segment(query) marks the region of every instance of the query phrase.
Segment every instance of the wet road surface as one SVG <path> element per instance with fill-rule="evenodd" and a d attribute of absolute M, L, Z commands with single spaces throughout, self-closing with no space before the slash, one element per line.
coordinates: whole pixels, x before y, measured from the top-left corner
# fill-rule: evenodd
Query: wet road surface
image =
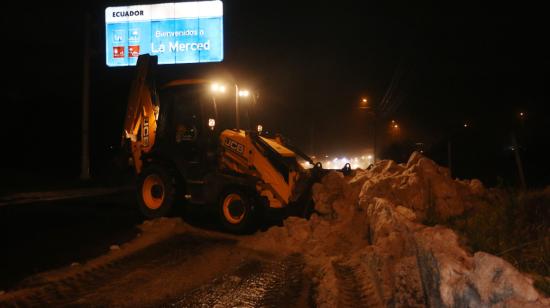
<path fill-rule="evenodd" d="M 135 237 L 137 233 L 136 225 L 140 224 L 143 220 L 135 208 L 133 191 L 111 195 L 58 201 L 38 202 L 22 205 L 18 204 L 0 207 L 0 232 L 3 238 L 0 259 L 0 290 L 10 289 L 25 277 L 36 273 L 70 264 L 74 262 L 80 262 L 97 256 L 106 253 L 111 245 L 124 243 Z"/>
<path fill-rule="evenodd" d="M 243 262 L 232 272 L 219 277 L 195 290 L 186 293 L 169 307 L 291 307 L 301 306 L 306 307 L 312 305 L 310 293 L 310 283 L 303 273 L 304 262 L 300 255 L 292 255 L 281 260 L 249 259 Z"/>
<path fill-rule="evenodd" d="M 16 295 L 3 302 L 0 296 L 0 306 L 14 307 L 37 306 L 76 307 L 235 307 L 310 307 L 310 280 L 303 274 L 304 262 L 300 255 L 276 256 L 238 247 L 235 240 L 207 238 L 194 235 L 184 234 L 176 236 L 118 260 L 68 275 L 59 279 L 28 279 L 15 290 Z"/>
<path fill-rule="evenodd" d="M 107 196 L 22 205 L 0 208 L 0 230 L 7 240 L 4 245 L 5 253 L 0 254 L 0 290 L 7 290 L 8 294 L 0 295 L 0 306 L 15 307 L 53 306 L 60 307 L 241 307 L 311 307 L 311 281 L 304 273 L 304 261 L 300 255 L 282 256 L 268 254 L 239 247 L 237 241 L 223 236 L 219 238 L 188 234 L 180 234 L 119 259 L 89 268 L 83 267 L 64 276 L 45 279 L 36 273 L 65 267 L 74 262 L 85 263 L 89 260 L 107 253 L 111 245 L 128 242 L 138 234 L 137 225 L 144 222 L 135 208 L 133 193 L 123 193 Z M 211 230 L 213 225 L 200 214 L 192 213 L 192 219 Z"/>

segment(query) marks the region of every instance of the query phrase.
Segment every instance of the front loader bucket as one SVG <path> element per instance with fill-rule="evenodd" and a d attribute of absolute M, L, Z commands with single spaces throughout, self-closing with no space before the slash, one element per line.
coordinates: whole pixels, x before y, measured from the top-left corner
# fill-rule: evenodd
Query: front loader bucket
<path fill-rule="evenodd" d="M 310 218 L 314 211 L 314 202 L 312 196 L 312 189 L 314 184 L 320 182 L 324 176 L 332 170 L 324 169 L 319 167 L 315 167 L 309 170 L 309 174 L 307 178 L 299 186 L 297 196 L 286 209 L 286 216 L 295 216 L 302 217 L 308 219 Z"/>

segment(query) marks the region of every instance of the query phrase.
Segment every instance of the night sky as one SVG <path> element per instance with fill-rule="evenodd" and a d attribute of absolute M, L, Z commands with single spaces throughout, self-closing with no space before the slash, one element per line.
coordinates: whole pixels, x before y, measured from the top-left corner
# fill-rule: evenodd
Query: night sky
<path fill-rule="evenodd" d="M 225 58 L 222 63 L 163 66 L 159 74 L 189 76 L 229 76 L 258 91 L 257 119 L 269 130 L 282 133 L 311 154 L 342 155 L 366 150 L 372 146 L 372 115 L 358 108 L 361 97 L 366 97 L 376 112 L 379 154 L 402 161 L 415 143 L 423 142 L 427 154 L 443 165 L 447 160 L 447 141 L 452 139 L 455 174 L 460 177 L 478 177 L 490 185 L 517 183 L 514 155 L 510 149 L 512 132 L 517 136 L 529 184 L 539 186 L 550 183 L 548 156 L 550 124 L 547 119 L 549 57 L 547 20 L 536 14 L 511 9 L 504 12 L 481 13 L 475 8 L 469 8 L 469 14 L 462 14 L 453 8 L 440 9 L 407 5 L 382 9 L 343 2 L 298 4 L 294 1 L 224 1 Z M 4 13 L 2 24 L 4 71 L 2 81 L 4 128 L 1 133 L 3 154 L 0 169 L 8 176 L 7 184 L 63 178 L 77 178 L 79 173 L 83 38 L 85 13 L 89 12 L 93 21 L 91 72 L 91 121 L 92 175 L 112 170 L 111 161 L 118 148 L 129 87 L 134 73 L 133 68 L 110 68 L 105 65 L 104 9 L 108 6 L 154 2 L 90 2 L 86 4 L 26 6 L 12 9 L 25 15 Z M 400 125 L 399 134 L 392 134 L 388 124 L 395 119 Z M 527 117 L 521 122 L 518 112 L 525 112 Z"/>

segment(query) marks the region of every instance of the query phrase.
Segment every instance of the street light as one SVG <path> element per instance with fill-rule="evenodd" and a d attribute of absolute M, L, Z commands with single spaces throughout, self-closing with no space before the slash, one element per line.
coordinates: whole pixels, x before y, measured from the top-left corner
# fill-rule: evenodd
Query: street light
<path fill-rule="evenodd" d="M 359 109 L 368 110 L 373 114 L 373 151 L 375 158 L 376 156 L 376 113 L 375 109 L 368 105 L 368 98 L 364 97 L 360 99 L 359 108 Z"/>
<path fill-rule="evenodd" d="M 213 83 L 211 86 L 211 91 L 215 93 L 225 93 L 226 89 L 225 85 L 217 83 Z"/>
<path fill-rule="evenodd" d="M 360 102 L 360 104 L 359 108 L 362 109 L 368 109 L 368 102 L 367 98 L 362 98 Z"/>
<path fill-rule="evenodd" d="M 398 136 L 400 132 L 400 127 L 398 123 L 394 120 L 391 120 L 390 127 L 392 135 L 393 133 L 396 136 Z"/>

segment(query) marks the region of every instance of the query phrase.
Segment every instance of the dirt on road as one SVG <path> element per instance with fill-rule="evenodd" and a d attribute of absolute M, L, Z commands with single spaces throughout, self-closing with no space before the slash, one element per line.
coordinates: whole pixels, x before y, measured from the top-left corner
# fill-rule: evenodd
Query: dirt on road
<path fill-rule="evenodd" d="M 200 230 L 186 225 L 179 218 L 163 219 L 146 222 L 139 227 L 142 231 L 136 239 L 119 247 L 114 245 L 109 253 L 84 264 L 76 264 L 57 270 L 33 276 L 23 281 L 13 290 L 0 296 L 0 306 L 16 307 L 43 306 L 70 307 L 74 306 L 97 307 L 202 307 L 206 306 L 231 307 L 239 306 L 250 307 L 266 306 L 279 307 L 309 306 L 310 279 L 304 272 L 304 260 L 299 254 L 287 255 L 273 254 L 240 247 L 238 237 L 215 232 Z"/>

